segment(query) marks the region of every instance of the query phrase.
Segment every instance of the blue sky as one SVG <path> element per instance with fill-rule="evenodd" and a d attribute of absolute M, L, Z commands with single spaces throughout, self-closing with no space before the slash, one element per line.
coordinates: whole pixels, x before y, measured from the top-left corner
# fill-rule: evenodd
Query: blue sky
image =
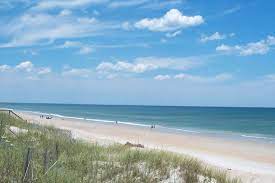
<path fill-rule="evenodd" d="M 0 101 L 9 102 L 38 102 L 116 104 L 172 105 L 221 106 L 258 106 L 275 107 L 275 23 L 272 19 L 275 15 L 275 5 L 274 1 L 246 0 L 227 1 L 215 0 L 210 1 L 196 0 L 68 0 L 1 0 L 0 5 L 0 81 L 1 85 L 0 94 Z"/>

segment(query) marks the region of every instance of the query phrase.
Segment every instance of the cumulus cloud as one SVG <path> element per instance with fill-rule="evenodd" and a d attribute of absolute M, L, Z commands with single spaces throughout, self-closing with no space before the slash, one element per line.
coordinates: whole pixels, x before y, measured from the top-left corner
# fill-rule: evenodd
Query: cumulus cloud
<path fill-rule="evenodd" d="M 178 80 L 182 80 L 192 82 L 205 83 L 222 82 L 227 81 L 233 79 L 233 76 L 230 74 L 226 73 L 222 73 L 217 75 L 211 76 L 204 76 L 194 75 L 182 73 L 174 75 L 158 75 L 153 78 L 156 80 L 161 80 L 159 81 L 171 79 Z"/>
<path fill-rule="evenodd" d="M 263 41 L 259 41 L 259 42 L 252 43 L 248 43 L 245 47 L 241 47 L 240 54 L 240 55 L 245 56 L 257 54 L 263 55 L 267 53 L 269 50 L 269 45 L 267 44 Z"/>
<path fill-rule="evenodd" d="M 51 73 L 52 71 L 50 67 L 37 67 L 30 61 L 24 61 L 14 66 L 6 65 L 0 65 L 0 73 L 3 72 L 7 72 L 13 75 L 15 74 L 19 74 L 18 76 L 33 80 L 37 80 L 44 76 L 45 76 Z"/>
<path fill-rule="evenodd" d="M 219 33 L 220 32 L 216 32 L 213 34 L 208 36 L 204 35 L 202 35 L 200 41 L 204 43 L 209 41 L 213 41 L 218 40 L 226 39 L 227 35 Z M 233 37 L 233 34 L 229 34 L 232 35 Z"/>
<path fill-rule="evenodd" d="M 179 10 L 175 9 L 170 9 L 163 17 L 157 18 L 146 18 L 139 21 L 135 23 L 135 27 L 139 29 L 147 29 L 151 31 L 158 31 L 160 32 L 173 31 L 193 26 L 201 25 L 204 21 L 203 17 L 199 15 L 193 16 L 186 16 L 182 14 Z"/>
<path fill-rule="evenodd" d="M 137 63 L 150 63 L 157 66 L 157 68 L 162 69 L 182 70 L 188 70 L 198 66 L 202 64 L 201 62 L 201 58 L 199 57 L 138 57 L 140 58 L 136 58 L 135 61 Z"/>
<path fill-rule="evenodd" d="M 98 72 L 103 73 L 119 72 L 136 73 L 141 73 L 154 70 L 161 69 L 183 70 L 187 70 L 197 66 L 201 63 L 195 60 L 197 59 L 190 57 L 189 59 L 188 57 L 184 58 L 172 58 L 150 57 L 140 57 L 135 59 L 131 62 L 125 61 L 119 61 L 115 63 L 107 62 L 103 62 L 98 65 L 96 69 Z"/>
<path fill-rule="evenodd" d="M 81 42 L 73 41 L 66 41 L 63 43 L 64 44 L 57 47 L 58 48 L 77 48 L 79 49 L 78 53 L 81 54 L 88 54 L 94 51 L 94 48 L 93 50 L 92 46 L 85 44 Z"/>
<path fill-rule="evenodd" d="M 240 49 L 240 47 L 238 46 L 230 46 L 223 44 L 221 45 L 216 47 L 216 51 L 227 52 L 231 52 L 231 51 Z"/>
<path fill-rule="evenodd" d="M 38 75 L 44 75 L 48 74 L 52 72 L 51 69 L 52 68 L 46 67 L 44 68 L 39 68 L 37 72 Z"/>
<path fill-rule="evenodd" d="M 86 78 L 90 76 L 91 72 L 89 69 L 85 69 L 81 68 L 80 69 L 74 68 L 69 68 L 71 69 L 64 70 L 62 73 L 63 76 L 68 77 L 81 77 Z"/>
<path fill-rule="evenodd" d="M 116 72 L 120 71 L 125 72 L 138 73 L 142 73 L 146 71 L 153 70 L 157 68 L 157 66 L 150 63 L 132 63 L 120 61 L 119 62 L 112 64 L 114 63 L 106 62 L 101 63 L 97 66 L 96 70 L 103 73 L 110 72 Z"/>
<path fill-rule="evenodd" d="M 31 72 L 32 71 L 34 66 L 33 66 L 32 62 L 29 61 L 25 61 L 21 63 L 16 66 L 15 69 L 22 71 Z"/>
<path fill-rule="evenodd" d="M 30 61 L 24 61 L 14 66 L 6 65 L 0 65 L 0 73 L 7 72 L 11 73 L 13 77 L 14 76 L 17 76 L 31 80 L 38 80 L 44 78 L 42 77 L 50 76 L 54 76 L 73 77 L 77 77 L 86 78 L 92 76 L 93 71 L 92 69 L 82 68 L 78 68 L 64 67 L 60 74 L 58 73 L 53 73 L 52 69 L 49 67 L 40 67 L 36 66 Z"/>
<path fill-rule="evenodd" d="M 171 78 L 170 75 L 158 75 L 153 78 L 156 80 L 161 80 L 159 81 L 170 79 Z"/>
<path fill-rule="evenodd" d="M 11 67 L 8 65 L 0 65 L 0 72 L 5 72 L 10 71 Z"/>
<path fill-rule="evenodd" d="M 217 47 L 216 46 L 216 51 L 224 52 L 225 53 L 229 53 L 233 54 L 236 53 L 241 56 L 259 55 L 263 55 L 269 52 L 270 48 L 275 45 L 275 37 L 273 36 L 268 36 L 266 39 L 255 42 L 248 43 L 244 45 L 239 45 L 231 46 L 223 44 Z"/>

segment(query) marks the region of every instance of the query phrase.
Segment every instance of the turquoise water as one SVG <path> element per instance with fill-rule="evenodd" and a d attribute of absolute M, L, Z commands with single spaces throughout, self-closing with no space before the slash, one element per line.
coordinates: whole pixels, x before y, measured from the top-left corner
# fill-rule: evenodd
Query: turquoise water
<path fill-rule="evenodd" d="M 236 107 L 232 108 L 218 107 L 195 107 L 149 106 L 134 106 L 112 105 L 88 105 L 66 104 L 30 104 L 0 103 L 0 108 L 9 108 L 17 110 L 29 111 L 45 113 L 55 115 L 87 119 L 95 119 L 99 121 L 112 122 L 117 121 L 130 125 L 149 126 L 153 124 L 160 128 L 173 129 L 179 131 L 200 132 L 216 134 L 238 135 L 245 138 L 264 139 L 271 141 L 275 140 L 275 108 L 242 108 Z"/>

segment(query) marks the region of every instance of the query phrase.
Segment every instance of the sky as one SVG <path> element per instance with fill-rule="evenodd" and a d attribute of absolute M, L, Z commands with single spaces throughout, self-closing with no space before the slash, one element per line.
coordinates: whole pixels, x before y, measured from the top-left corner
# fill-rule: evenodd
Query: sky
<path fill-rule="evenodd" d="M 236 0 L 232 1 L 218 0 L 205 1 L 200 0 L 54 0 L 0 0 L 0 102 L 72 103 L 87 104 L 163 105 L 204 106 L 237 106 L 260 107 L 275 107 L 275 20 L 275 2 L 271 0 Z"/>

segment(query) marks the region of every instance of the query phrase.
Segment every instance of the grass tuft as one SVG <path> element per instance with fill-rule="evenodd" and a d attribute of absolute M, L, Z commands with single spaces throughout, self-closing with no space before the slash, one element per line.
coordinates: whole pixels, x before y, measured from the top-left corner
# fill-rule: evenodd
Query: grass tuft
<path fill-rule="evenodd" d="M 117 182 L 121 183 L 142 182 L 183 182 L 190 183 L 201 182 L 234 183 L 241 182 L 237 179 L 231 179 L 223 172 L 207 167 L 197 160 L 172 153 L 154 150 L 134 149 L 118 144 L 107 146 L 107 147 L 96 144 L 73 139 L 71 133 L 67 131 L 54 128 L 30 124 L 22 120 L 13 118 L 7 114 L 0 113 L 0 182 L 92 182 Z M 27 130 L 27 133 L 12 133 L 7 129 L 12 126 Z"/>

